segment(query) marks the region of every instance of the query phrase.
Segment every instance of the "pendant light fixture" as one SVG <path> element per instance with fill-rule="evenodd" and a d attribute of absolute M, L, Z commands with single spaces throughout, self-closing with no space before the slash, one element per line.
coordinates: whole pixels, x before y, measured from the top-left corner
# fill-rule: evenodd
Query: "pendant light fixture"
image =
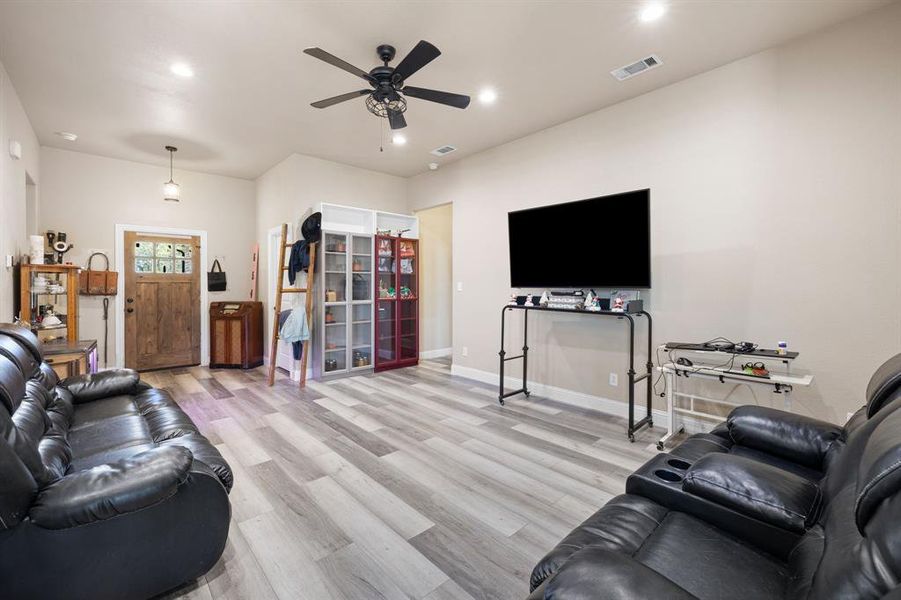
<path fill-rule="evenodd" d="M 164 201 L 179 202 L 179 185 L 173 181 L 173 158 L 174 154 L 177 150 L 177 148 L 173 146 L 165 146 L 165 148 L 170 154 L 170 180 L 164 184 Z"/>

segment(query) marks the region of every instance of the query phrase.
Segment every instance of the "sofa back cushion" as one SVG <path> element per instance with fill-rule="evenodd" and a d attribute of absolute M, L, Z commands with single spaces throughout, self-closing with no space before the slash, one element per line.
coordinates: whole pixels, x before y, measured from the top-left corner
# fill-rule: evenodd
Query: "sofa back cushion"
<path fill-rule="evenodd" d="M 857 495 L 855 505 L 855 518 L 858 529 L 863 533 L 869 521 L 882 504 L 901 492 L 901 412 L 895 411 L 879 424 L 868 439 L 862 455 L 857 475 Z M 901 529 L 899 529 L 899 541 L 901 541 Z"/>
<path fill-rule="evenodd" d="M 48 485 L 64 475 L 71 461 L 71 451 L 68 441 L 68 431 L 73 415 L 71 395 L 63 388 L 48 390 L 38 377 L 26 381 L 16 364 L 0 355 L 0 402 L 4 410 L 0 413 L 0 436 L 28 470 L 33 480 L 40 488 Z"/>
<path fill-rule="evenodd" d="M 31 377 L 38 374 L 40 363 L 31 352 L 16 339 L 10 336 L 0 334 L 0 356 L 6 357 L 16 365 L 26 378 Z"/>
<path fill-rule="evenodd" d="M 872 417 L 882 408 L 893 393 L 901 387 L 901 354 L 897 354 L 885 362 L 875 371 L 868 384 L 866 391 L 866 398 L 867 416 Z"/>
<path fill-rule="evenodd" d="M 899 399 L 886 407 L 850 438 L 846 451 L 828 475 L 827 492 L 831 497 L 819 525 L 808 531 L 794 550 L 791 558 L 794 574 L 791 585 L 795 596 L 814 598 L 879 598 L 895 588 L 901 580 L 901 487 L 901 412 Z M 808 594 L 796 593 L 808 589 Z"/>
<path fill-rule="evenodd" d="M 29 351 L 38 362 L 43 361 L 42 345 L 39 339 L 30 329 L 10 323 L 0 323 L 0 335 L 7 336 L 13 338 Z"/>

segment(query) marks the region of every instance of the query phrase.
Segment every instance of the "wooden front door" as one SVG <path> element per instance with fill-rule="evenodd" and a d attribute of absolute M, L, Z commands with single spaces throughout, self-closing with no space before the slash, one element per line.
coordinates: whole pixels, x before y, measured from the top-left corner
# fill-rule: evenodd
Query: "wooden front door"
<path fill-rule="evenodd" d="M 166 236 L 132 232 L 125 232 L 125 357 L 126 367 L 142 370 L 158 369 L 200 364 L 200 241 L 198 236 Z"/>

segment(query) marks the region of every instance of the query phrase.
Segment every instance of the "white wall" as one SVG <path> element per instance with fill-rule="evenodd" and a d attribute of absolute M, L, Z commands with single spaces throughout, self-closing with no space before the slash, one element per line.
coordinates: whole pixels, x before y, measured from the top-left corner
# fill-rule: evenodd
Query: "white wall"
<path fill-rule="evenodd" d="M 83 267 L 91 250 L 105 251 L 114 264 L 115 224 L 144 225 L 204 230 L 208 232 L 208 264 L 201 267 L 208 270 L 214 258 L 218 258 L 228 276 L 228 291 L 208 294 L 210 301 L 249 298 L 251 258 L 255 227 L 254 181 L 178 170 L 173 177 L 180 186 L 181 201 L 177 204 L 162 200 L 162 183 L 170 178 L 168 168 L 74 152 L 42 147 L 39 222 L 41 230 L 65 231 L 74 247 L 65 258 Z M 79 306 L 79 338 L 99 340 L 101 358 L 103 333 L 101 297 L 81 296 Z M 110 302 L 109 364 L 116 360 L 115 334 L 117 321 L 114 309 L 115 303 Z"/>
<path fill-rule="evenodd" d="M 816 377 L 812 390 L 796 393 L 795 409 L 839 422 L 863 402 L 864 387 L 874 368 L 901 346 L 901 67 L 901 5 L 896 4 L 849 22 L 479 154 L 411 180 L 409 195 L 414 209 L 453 201 L 454 281 L 464 282 L 464 292 L 454 294 L 454 366 L 496 373 L 500 307 L 510 296 L 505 213 L 511 210 L 647 187 L 652 188 L 653 288 L 646 302 L 655 319 L 654 340 L 703 340 L 720 335 L 770 346 L 783 339 L 802 354 L 798 364 Z M 626 388 L 608 386 L 608 372 L 625 370 L 625 329 L 621 323 L 543 315 L 531 325 L 530 379 L 584 393 L 623 400 Z M 564 230 L 545 243 L 545 251 L 566 253 Z M 508 342 L 518 349 L 520 332 L 514 327 Z"/>
<path fill-rule="evenodd" d="M 256 179 L 256 238 L 260 244 L 260 298 L 264 303 L 264 312 L 266 324 L 266 355 L 268 356 L 272 308 L 269 304 L 268 275 L 268 231 L 286 222 L 292 223 L 299 234 L 300 219 L 320 203 L 331 203 L 401 213 L 409 213 L 406 191 L 407 184 L 405 179 L 303 155 L 293 154 Z"/>
<path fill-rule="evenodd" d="M 421 240 L 419 248 L 420 258 L 419 264 L 420 282 L 420 350 L 427 358 L 439 356 L 450 350 L 452 345 L 452 305 L 453 301 L 452 278 L 452 239 L 453 203 L 418 211 L 420 236 Z"/>
<path fill-rule="evenodd" d="M 37 185 L 39 178 L 39 146 L 37 138 L 4 67 L 0 63 L 0 322 L 10 322 L 14 316 L 14 296 L 16 292 L 14 281 L 15 268 L 6 268 L 4 259 L 8 255 L 12 255 L 16 264 L 28 250 L 28 241 L 26 231 L 26 172 Z M 22 145 L 22 158 L 15 161 L 9 154 L 9 144 L 13 139 Z"/>

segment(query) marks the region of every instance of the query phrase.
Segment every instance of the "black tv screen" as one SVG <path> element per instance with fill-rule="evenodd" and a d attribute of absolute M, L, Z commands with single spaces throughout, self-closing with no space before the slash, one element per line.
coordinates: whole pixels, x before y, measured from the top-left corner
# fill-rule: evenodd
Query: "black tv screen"
<path fill-rule="evenodd" d="M 646 289 L 651 287 L 650 258 L 650 190 L 645 189 L 578 201 L 558 204 L 508 213 L 511 283 L 513 288 L 589 288 Z"/>

